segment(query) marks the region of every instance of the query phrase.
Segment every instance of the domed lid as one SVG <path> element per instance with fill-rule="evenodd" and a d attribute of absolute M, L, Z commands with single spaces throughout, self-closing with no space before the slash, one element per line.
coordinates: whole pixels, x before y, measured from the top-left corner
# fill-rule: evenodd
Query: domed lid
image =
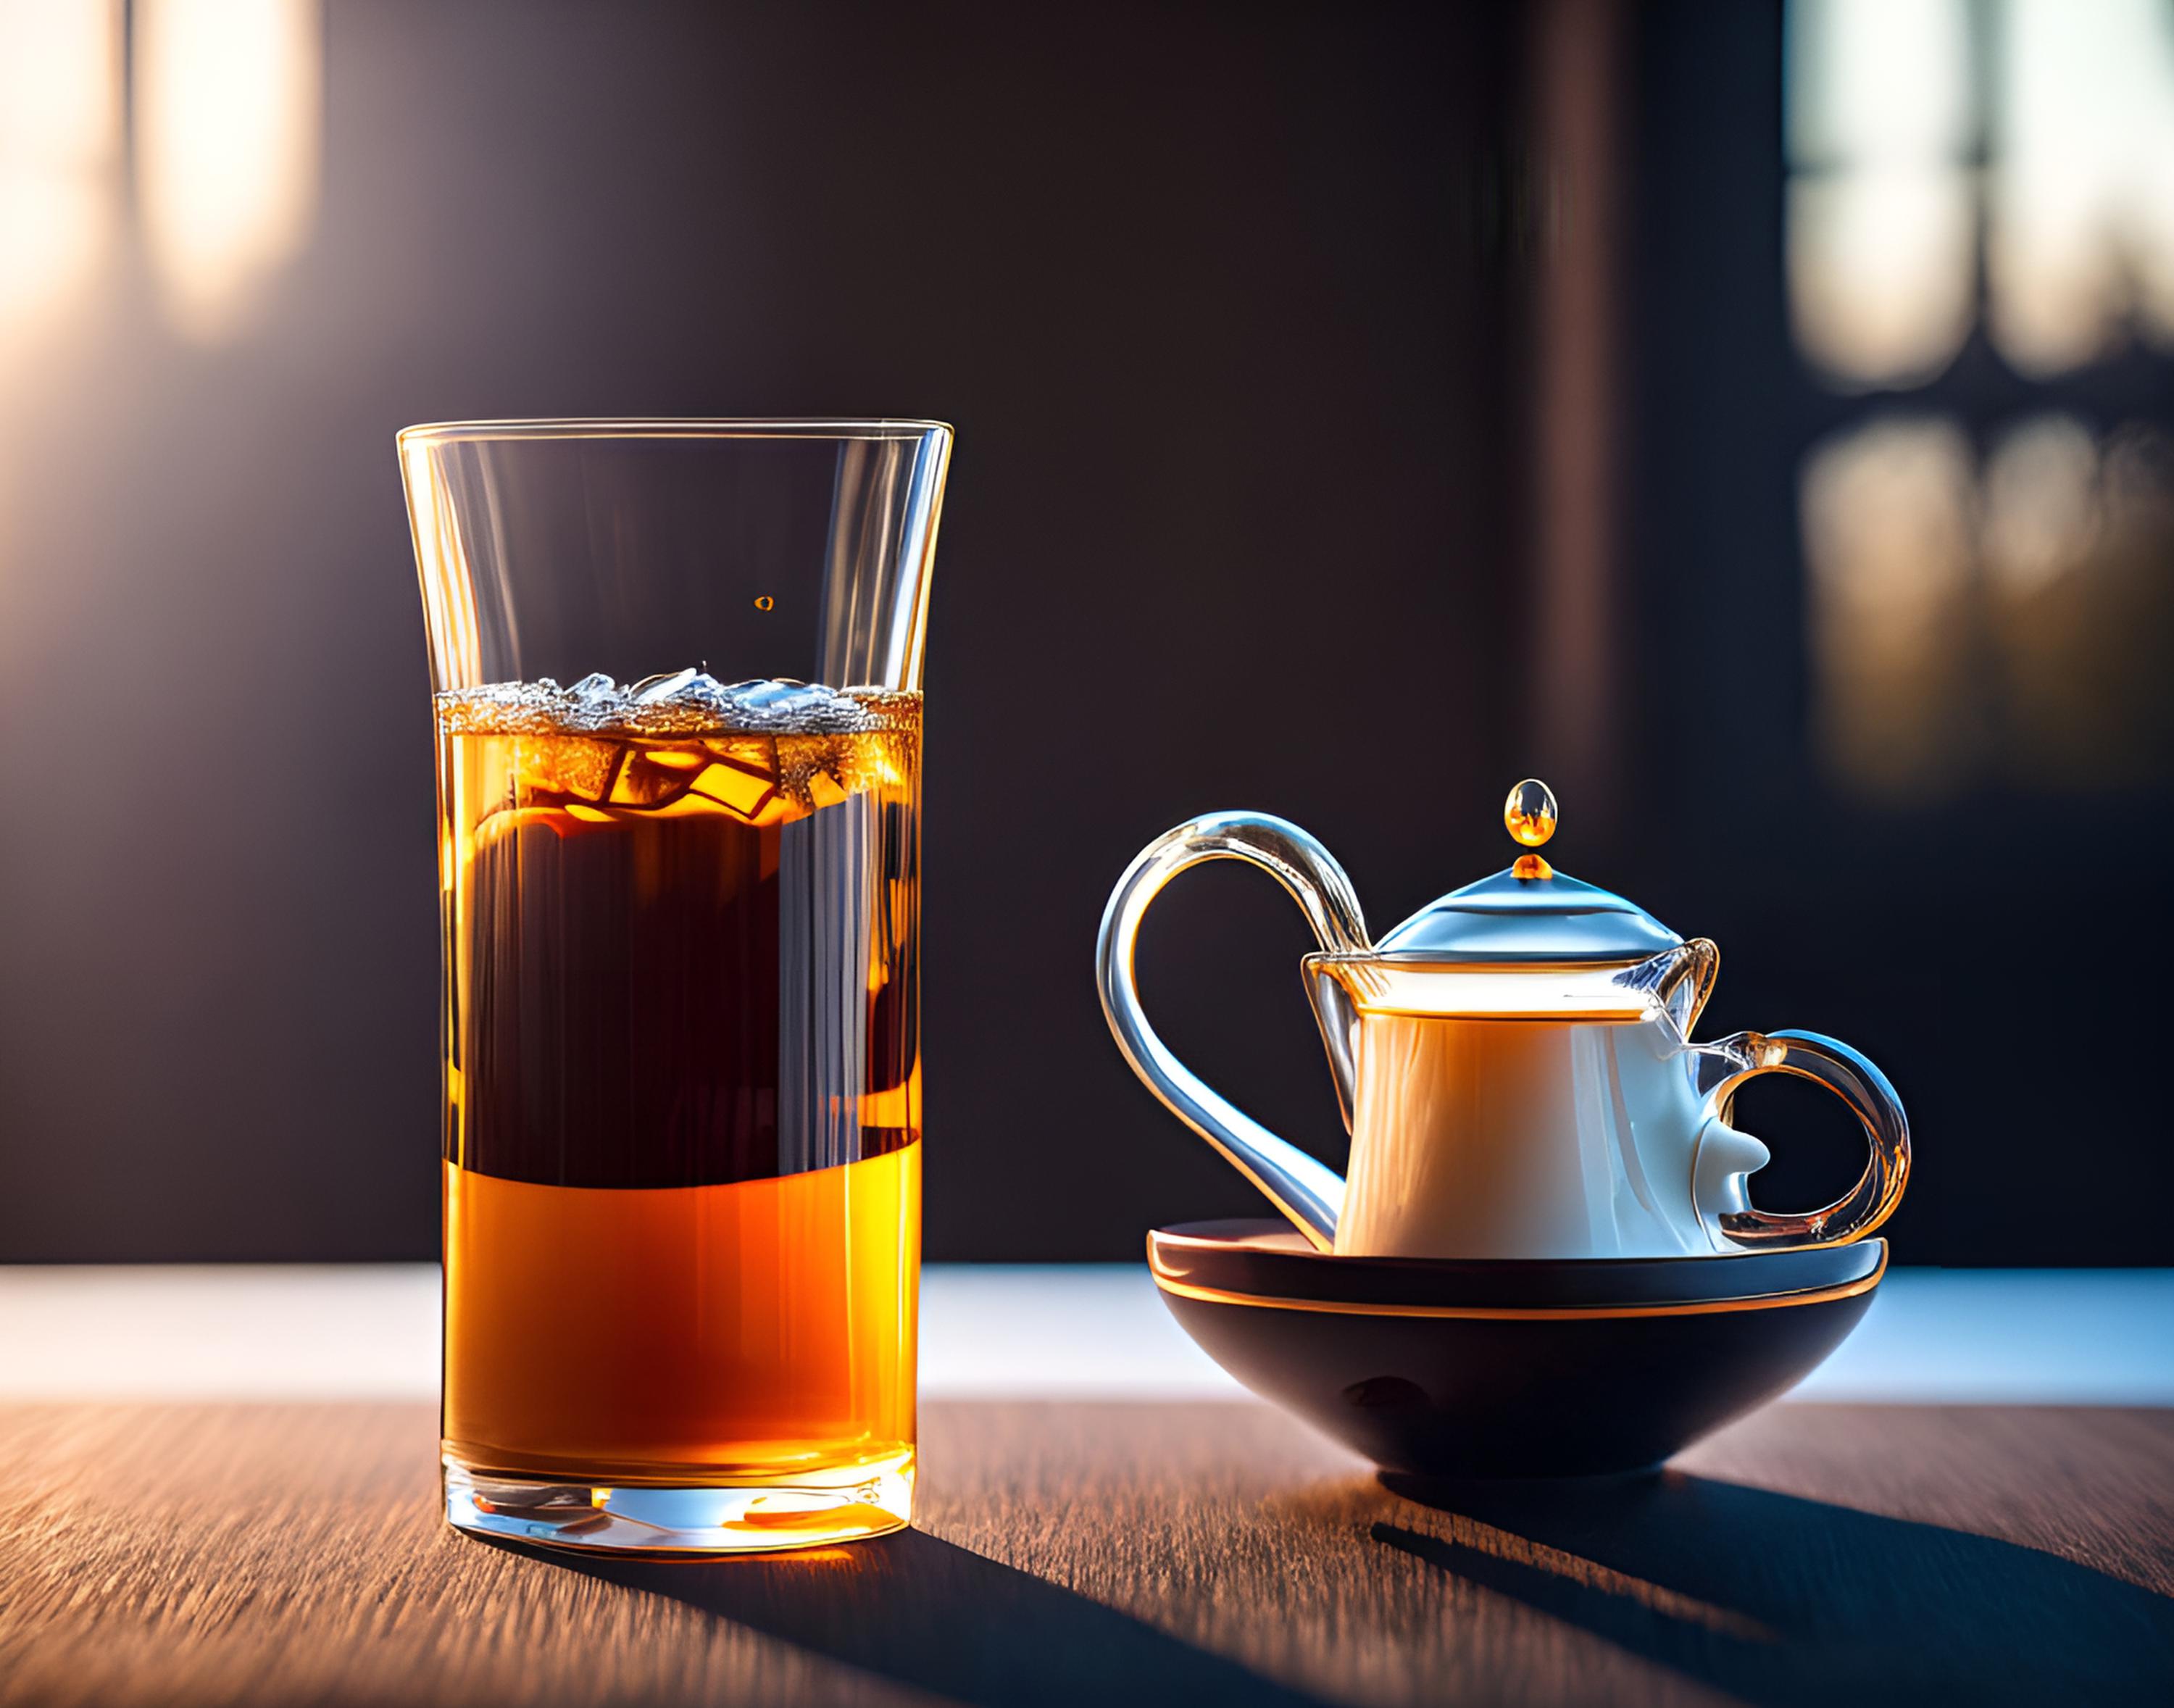
<path fill-rule="evenodd" d="M 1506 869 L 1439 897 L 1374 943 L 1376 954 L 1457 963 L 1641 960 L 1683 943 L 1684 939 L 1638 906 L 1611 892 L 1557 873 L 1544 857 L 1528 851 Z M 1512 838 L 1528 850 L 1536 849 L 1553 835 L 1559 815 L 1555 799 L 1543 781 L 1528 778 L 1509 792 L 1504 819 Z"/>

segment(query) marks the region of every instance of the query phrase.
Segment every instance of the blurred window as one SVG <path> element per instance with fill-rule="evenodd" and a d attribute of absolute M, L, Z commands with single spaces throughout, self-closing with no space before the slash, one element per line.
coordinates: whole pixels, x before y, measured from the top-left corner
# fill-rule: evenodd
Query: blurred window
<path fill-rule="evenodd" d="M 2165 0 L 2010 0 L 2000 11 L 1986 215 L 1990 332 L 2005 359 L 2025 373 L 2044 374 L 2082 366 L 2139 338 L 2164 348 L 2174 344 L 2174 8 Z"/>
<path fill-rule="evenodd" d="M 1933 376 L 1954 357 L 1971 327 L 1975 100 L 1969 74 L 1969 38 L 1964 0 L 1797 0 L 1789 11 L 1786 111 L 1791 174 L 1787 205 L 1789 284 L 1796 335 L 1809 359 L 1833 382 L 1846 386 L 1913 383 Z"/>
<path fill-rule="evenodd" d="M 2120 786 L 2174 769 L 2174 697 L 2160 655 L 2174 615 L 2174 463 L 2166 416 L 2174 345 L 2174 4 L 2158 0 L 1790 0 L 1786 68 L 1787 259 L 1792 326 L 1808 371 L 1832 403 L 1799 471 L 1816 739 L 1827 773 L 1850 792 L 1906 805 L 1994 781 L 2057 791 Z"/>

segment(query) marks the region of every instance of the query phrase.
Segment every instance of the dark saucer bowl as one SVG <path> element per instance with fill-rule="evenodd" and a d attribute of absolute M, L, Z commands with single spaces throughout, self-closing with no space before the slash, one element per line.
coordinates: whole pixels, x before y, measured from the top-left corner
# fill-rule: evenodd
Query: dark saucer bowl
<path fill-rule="evenodd" d="M 1399 1297 L 1380 1275 L 1365 1281 L 1339 1274 L 1346 1264 L 1393 1262 L 1306 1255 L 1306 1290 L 1275 1294 L 1205 1284 L 1198 1246 L 1245 1243 L 1279 1232 L 1274 1224 L 1195 1224 L 1150 1235 L 1151 1263 L 1165 1305 L 1191 1338 L 1236 1380 L 1389 1470 L 1442 1478 L 1544 1478 L 1615 1473 L 1650 1467 L 1790 1388 L 1834 1351 L 1864 1315 L 1884 1272 L 1887 1249 L 1880 1240 L 1810 1251 L 1620 1264 L 1419 1264 Z M 1727 1284 L 1702 1273 L 1666 1285 L 1637 1272 L 1647 1262 L 1728 1271 Z M 1539 1270 L 1625 1270 L 1634 1274 L 1540 1277 Z M 1678 1299 L 1625 1296 L 1693 1287 L 1708 1290 Z M 1776 1267 L 1782 1258 L 1820 1258 L 1805 1285 L 1803 1266 Z M 1531 1283 L 1522 1303 L 1504 1303 L 1502 1288 Z"/>
<path fill-rule="evenodd" d="M 1148 1258 L 1158 1280 L 1255 1297 L 1354 1304 L 1534 1308 L 1678 1304 L 1765 1296 L 1850 1284 L 1875 1273 L 1885 1258 L 1885 1242 L 1871 1240 L 1808 1249 L 1660 1258 L 1555 1260 L 1468 1260 L 1343 1257 L 1319 1252 L 1281 1218 L 1193 1222 L 1152 1231 L 1148 1237 Z"/>

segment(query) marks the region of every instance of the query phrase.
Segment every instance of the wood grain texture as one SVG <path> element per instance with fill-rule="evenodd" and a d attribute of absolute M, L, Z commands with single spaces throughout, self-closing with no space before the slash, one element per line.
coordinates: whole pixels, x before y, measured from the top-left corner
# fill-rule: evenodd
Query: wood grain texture
<path fill-rule="evenodd" d="M 1262 1405 L 1025 1403 L 927 1406 L 922 1531 L 811 1555 L 673 1565 L 525 1552 L 455 1536 L 437 1516 L 434 1414 L 426 1406 L 19 1406 L 0 1410 L 0 1704 L 913 1703 L 1627 1703 L 2165 1701 L 2174 1696 L 2174 1413 L 1779 1405 L 1692 1451 L 1663 1478 L 1555 1489 L 1384 1487 L 1358 1462 Z"/>

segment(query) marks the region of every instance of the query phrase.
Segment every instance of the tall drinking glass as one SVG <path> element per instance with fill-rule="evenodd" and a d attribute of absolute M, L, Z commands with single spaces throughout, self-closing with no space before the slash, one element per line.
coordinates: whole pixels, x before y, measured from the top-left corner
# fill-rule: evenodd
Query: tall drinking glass
<path fill-rule="evenodd" d="M 462 1529 L 587 1548 L 721 1552 L 830 1543 L 907 1524 L 913 1487 L 921 1129 L 917 958 L 921 676 L 928 584 L 951 435 L 941 424 L 882 420 L 560 421 L 415 426 L 398 443 L 429 630 L 438 743 L 444 982 L 444 1489 L 448 1521 Z"/>

